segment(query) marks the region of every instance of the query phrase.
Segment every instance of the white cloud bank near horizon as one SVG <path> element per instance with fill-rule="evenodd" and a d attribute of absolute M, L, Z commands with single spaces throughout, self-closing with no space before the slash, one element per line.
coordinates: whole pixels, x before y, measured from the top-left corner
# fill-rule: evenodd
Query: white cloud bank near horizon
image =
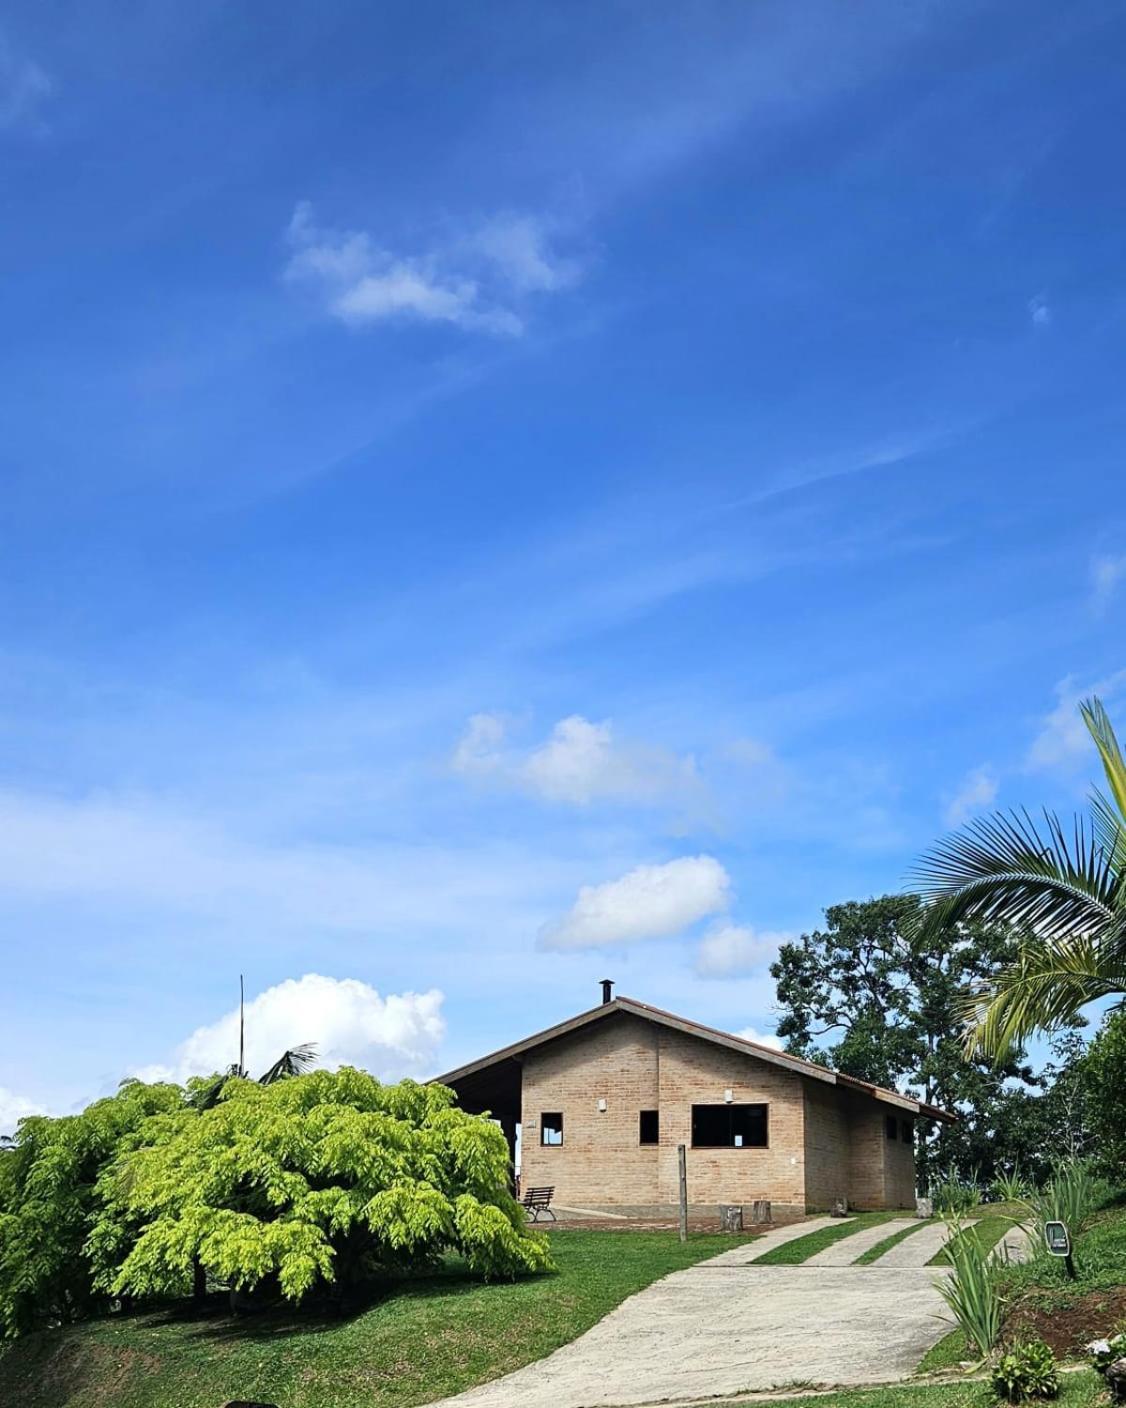
<path fill-rule="evenodd" d="M 43 1107 L 5 1087 L 0 1085 L 0 1136 L 13 1134 L 20 1119 L 33 1115 L 47 1113 Z"/>
<path fill-rule="evenodd" d="M 307 1042 L 317 1044 L 317 1066 L 331 1068 L 353 1064 L 381 1077 L 430 1074 L 425 1065 L 434 1059 L 445 1032 L 442 991 L 381 995 L 375 988 L 355 978 L 338 979 L 312 973 L 271 986 L 245 1004 L 246 1068 L 255 1078 L 271 1066 L 285 1050 Z M 131 1074 L 148 1081 L 171 1080 L 182 1083 L 189 1077 L 223 1070 L 237 1062 L 239 1046 L 239 1012 L 236 1006 L 212 1023 L 201 1026 L 179 1044 L 169 1062 L 132 1068 Z"/>
<path fill-rule="evenodd" d="M 724 867 L 711 856 L 684 857 L 659 865 L 640 865 L 614 881 L 582 886 L 573 905 L 564 915 L 540 929 L 538 947 L 549 950 L 582 950 L 616 946 L 677 936 L 705 917 L 725 910 L 730 902 L 731 881 Z"/>

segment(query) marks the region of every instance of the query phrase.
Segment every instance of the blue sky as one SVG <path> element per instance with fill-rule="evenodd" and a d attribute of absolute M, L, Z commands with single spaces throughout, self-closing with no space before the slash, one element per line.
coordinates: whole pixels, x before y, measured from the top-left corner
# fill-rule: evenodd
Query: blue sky
<path fill-rule="evenodd" d="M 129 9 L 95 3 L 7 6 L 0 15 L 0 144 L 5 337 L 0 348 L 0 929 L 4 943 L 0 1115 L 72 1107 L 132 1070 L 185 1072 L 229 1058 L 238 972 L 247 973 L 254 1060 L 304 1039 L 385 1073 L 432 1073 L 593 1003 L 604 975 L 635 996 L 735 1030 L 772 1031 L 770 953 L 834 902 L 900 888 L 912 860 L 941 830 L 993 805 L 1080 805 L 1095 764 L 1075 721 L 1075 698 L 1096 687 L 1121 718 L 1126 701 L 1122 368 L 1126 344 L 1126 251 L 1119 135 L 1126 124 L 1126 12 L 1120 4 L 755 3 L 326 4 L 263 8 L 152 3 Z"/>

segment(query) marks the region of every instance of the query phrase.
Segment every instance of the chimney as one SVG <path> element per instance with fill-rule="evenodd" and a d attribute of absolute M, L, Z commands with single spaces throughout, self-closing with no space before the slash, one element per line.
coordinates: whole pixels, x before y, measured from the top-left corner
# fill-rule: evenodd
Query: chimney
<path fill-rule="evenodd" d="M 606 979 L 601 980 L 602 996 L 602 1004 L 607 1004 L 611 1002 L 612 996 L 613 981 Z"/>

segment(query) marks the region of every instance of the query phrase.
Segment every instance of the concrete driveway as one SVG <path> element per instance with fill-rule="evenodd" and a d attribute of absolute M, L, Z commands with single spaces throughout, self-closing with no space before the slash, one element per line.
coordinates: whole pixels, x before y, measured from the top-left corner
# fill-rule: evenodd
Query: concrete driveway
<path fill-rule="evenodd" d="M 946 1271 L 924 1265 L 937 1248 L 928 1228 L 907 1237 L 895 1247 L 895 1265 L 840 1265 L 843 1243 L 835 1247 L 834 1265 L 756 1266 L 755 1259 L 782 1242 L 817 1229 L 830 1219 L 816 1219 L 781 1229 L 653 1284 L 621 1305 L 579 1339 L 522 1370 L 444 1401 L 451 1408 L 622 1408 L 690 1401 L 800 1385 L 842 1385 L 892 1381 L 912 1375 L 925 1351 L 953 1326 L 937 1287 Z M 856 1235 L 855 1256 L 874 1243 L 865 1231 Z"/>

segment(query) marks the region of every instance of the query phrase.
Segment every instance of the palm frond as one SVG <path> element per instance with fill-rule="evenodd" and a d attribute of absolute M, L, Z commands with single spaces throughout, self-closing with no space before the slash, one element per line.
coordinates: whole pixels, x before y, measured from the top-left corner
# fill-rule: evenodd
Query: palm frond
<path fill-rule="evenodd" d="M 1079 707 L 1082 718 L 1099 752 L 1108 784 L 1117 810 L 1120 825 L 1126 825 L 1126 763 L 1108 715 L 1100 699 L 1093 697 L 1081 702 Z"/>
<path fill-rule="evenodd" d="M 969 991 L 961 1012 L 966 1028 L 966 1042 L 968 1053 L 982 1052 L 995 1057 L 1022 1045 L 1035 1031 L 1051 1031 L 1067 1024 L 1086 1003 L 1126 989 L 1126 930 L 1120 925 L 1116 931 L 1106 932 L 1097 939 L 1083 938 L 1047 942 L 1033 936 L 1023 943 L 1018 960 L 989 983 Z"/>
<path fill-rule="evenodd" d="M 278 1059 L 259 1079 L 261 1085 L 270 1085 L 280 1080 L 303 1074 L 314 1065 L 317 1059 L 317 1043 L 304 1043 L 285 1051 Z"/>
<path fill-rule="evenodd" d="M 1097 934 L 1115 925 L 1120 913 L 1122 876 L 1090 827 L 1077 817 L 1070 836 L 1056 815 L 1045 811 L 1042 832 L 1025 811 L 979 818 L 936 844 L 915 867 L 912 878 L 928 907 L 923 922 L 931 930 L 969 919 L 1030 927 L 1045 941 Z"/>

